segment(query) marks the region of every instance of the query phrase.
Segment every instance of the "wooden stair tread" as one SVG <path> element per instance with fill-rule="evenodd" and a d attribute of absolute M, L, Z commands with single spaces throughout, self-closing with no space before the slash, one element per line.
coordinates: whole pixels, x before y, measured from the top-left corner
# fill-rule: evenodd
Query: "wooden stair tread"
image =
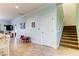
<path fill-rule="evenodd" d="M 64 26 L 64 28 L 74 28 L 75 30 L 76 26 Z"/>
<path fill-rule="evenodd" d="M 61 39 L 64 40 L 68 40 L 75 41 L 79 41 L 75 39 Z"/>
<path fill-rule="evenodd" d="M 62 34 L 62 36 L 76 36 L 78 35 L 72 34 Z"/>
<path fill-rule="evenodd" d="M 75 47 L 64 45 L 59 44 L 62 46 L 70 48 L 79 50 L 79 47 Z"/>
<path fill-rule="evenodd" d="M 78 38 L 72 37 L 65 37 L 65 36 L 61 38 L 66 39 L 76 39 Z"/>
<path fill-rule="evenodd" d="M 75 35 L 63 35 L 61 36 L 66 37 L 77 38 L 77 36 Z"/>
<path fill-rule="evenodd" d="M 63 34 L 70 35 L 77 35 L 77 33 L 64 33 L 63 31 Z"/>
<path fill-rule="evenodd" d="M 70 28 L 64 27 L 65 30 L 76 30 L 76 28 Z"/>
<path fill-rule="evenodd" d="M 76 32 L 72 33 L 74 32 L 68 33 L 70 32 L 63 32 L 63 34 L 77 34 Z"/>
<path fill-rule="evenodd" d="M 68 31 L 72 32 L 70 31 L 76 32 L 76 30 L 75 29 L 71 30 L 67 29 L 69 30 L 65 29 L 62 31 Z"/>
<path fill-rule="evenodd" d="M 66 40 L 61 40 L 61 42 L 70 44 L 74 44 L 78 45 L 78 41 Z"/>
<path fill-rule="evenodd" d="M 77 37 L 77 35 L 71 35 L 63 34 L 63 36 L 73 36 Z"/>
<path fill-rule="evenodd" d="M 60 43 L 61 46 L 69 47 L 70 48 L 79 49 L 77 36 L 76 26 L 65 26 L 63 30 L 62 37 Z"/>
<path fill-rule="evenodd" d="M 76 31 L 62 31 L 68 33 L 70 32 L 71 33 L 76 33 Z"/>
<path fill-rule="evenodd" d="M 76 47 L 79 47 L 79 46 L 74 44 L 70 44 L 64 43 L 63 42 L 59 44 L 64 45 Z"/>
<path fill-rule="evenodd" d="M 78 44 L 78 41 L 73 40 L 75 41 L 71 40 L 66 40 L 62 39 L 61 41 L 65 41 L 72 42 L 77 42 Z"/>
<path fill-rule="evenodd" d="M 79 51 L 79 46 L 78 45 L 74 45 L 70 44 L 72 45 L 67 44 L 69 45 L 61 43 L 60 44 L 61 46 L 70 47 L 68 48 L 78 49 Z"/>

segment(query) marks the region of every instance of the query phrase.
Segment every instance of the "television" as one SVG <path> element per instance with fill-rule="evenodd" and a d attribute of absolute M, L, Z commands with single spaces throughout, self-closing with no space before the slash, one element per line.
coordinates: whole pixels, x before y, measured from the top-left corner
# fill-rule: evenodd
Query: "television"
<path fill-rule="evenodd" d="M 6 30 L 8 31 L 12 31 L 13 29 L 13 25 L 6 25 Z"/>

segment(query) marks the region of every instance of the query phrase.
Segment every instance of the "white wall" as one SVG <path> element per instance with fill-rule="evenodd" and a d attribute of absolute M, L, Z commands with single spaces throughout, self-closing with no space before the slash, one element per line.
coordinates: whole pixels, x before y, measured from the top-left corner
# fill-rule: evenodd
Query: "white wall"
<path fill-rule="evenodd" d="M 68 3 L 70 4 L 67 3 L 65 4 L 63 4 L 64 14 L 64 26 L 71 26 L 76 25 L 76 7 L 75 3 Z"/>
<path fill-rule="evenodd" d="M 6 30 L 4 26 L 5 25 L 10 24 L 5 20 L 0 20 L 0 30 L 5 31 Z"/>
<path fill-rule="evenodd" d="M 58 4 L 60 5 L 57 5 L 57 18 L 56 16 L 57 20 L 56 24 L 57 23 L 56 25 L 57 29 L 56 33 L 57 43 L 58 48 L 59 46 L 62 35 L 63 29 L 64 26 L 63 25 L 63 16 L 64 18 L 63 8 L 62 4 Z"/>
<path fill-rule="evenodd" d="M 57 42 L 56 37 L 56 4 L 51 4 L 51 5 L 45 8 L 44 8 L 37 12 L 33 14 L 31 14 L 31 15 L 27 17 L 28 16 L 21 17 L 23 18 L 16 19 L 13 21 L 11 22 L 15 25 L 16 24 L 15 32 L 17 32 L 17 38 L 18 38 L 23 34 L 27 36 L 30 36 L 32 38 L 32 42 L 44 45 L 50 46 L 56 48 L 57 48 L 56 44 L 57 44 L 56 40 Z M 21 28 L 20 30 L 20 26 L 19 23 L 21 23 L 22 22 L 26 22 L 26 29 L 22 30 Z M 35 24 L 35 28 L 32 28 L 31 26 L 31 22 L 33 22 L 34 21 L 36 25 Z"/>
<path fill-rule="evenodd" d="M 76 6 L 76 12 L 77 24 L 76 29 L 77 27 L 77 32 L 78 42 L 79 44 L 79 3 L 77 3 Z"/>
<path fill-rule="evenodd" d="M 4 25 L 5 24 L 10 24 L 5 20 L 0 20 L 0 24 Z"/>

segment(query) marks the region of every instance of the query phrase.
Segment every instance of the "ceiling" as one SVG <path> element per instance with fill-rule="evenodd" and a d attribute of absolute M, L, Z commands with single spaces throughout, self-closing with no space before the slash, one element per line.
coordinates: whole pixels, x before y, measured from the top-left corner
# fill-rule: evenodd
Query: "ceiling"
<path fill-rule="evenodd" d="M 42 7 L 43 6 L 47 5 L 44 3 L 45 4 L 41 3 L 0 3 L 0 20 L 12 20 L 18 17 L 28 13 L 28 12 L 32 12 L 32 11 Z M 16 9 L 16 7 L 17 7 L 17 8 Z"/>

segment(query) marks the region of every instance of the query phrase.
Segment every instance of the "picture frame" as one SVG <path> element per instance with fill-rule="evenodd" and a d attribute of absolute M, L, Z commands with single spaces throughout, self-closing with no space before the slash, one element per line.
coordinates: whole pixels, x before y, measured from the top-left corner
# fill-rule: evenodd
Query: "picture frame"
<path fill-rule="evenodd" d="M 21 29 L 25 29 L 25 24 L 26 26 L 25 22 L 21 23 L 20 22 L 20 27 Z"/>
<path fill-rule="evenodd" d="M 35 22 L 32 22 L 31 26 L 33 27 L 31 28 L 35 28 Z"/>

